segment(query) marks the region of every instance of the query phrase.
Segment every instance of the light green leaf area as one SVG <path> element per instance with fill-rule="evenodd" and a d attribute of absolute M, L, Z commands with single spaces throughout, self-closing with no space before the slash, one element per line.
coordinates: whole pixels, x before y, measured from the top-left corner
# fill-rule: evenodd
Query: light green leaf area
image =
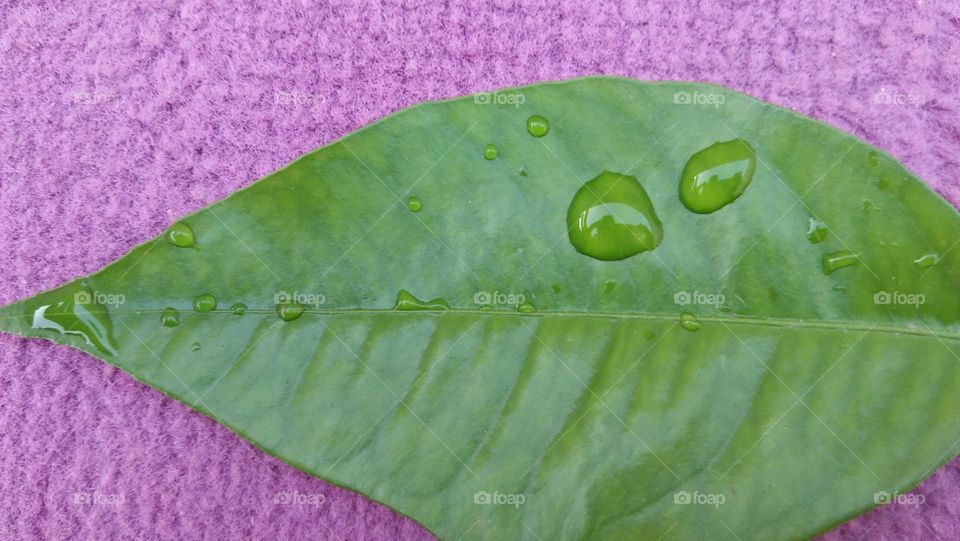
<path fill-rule="evenodd" d="M 444 540 L 797 539 L 809 537 L 910 489 L 956 453 L 960 433 L 960 263 L 958 213 L 889 156 L 833 128 L 738 93 L 710 85 L 588 78 L 530 86 L 411 107 L 316 151 L 183 221 L 168 236 L 154 238 L 92 276 L 2 309 L 0 328 L 78 347 L 221 422 L 269 454 L 410 516 Z M 595 184 L 615 195 L 577 192 L 607 171 Z M 741 161 L 724 163 L 726 148 Z"/>

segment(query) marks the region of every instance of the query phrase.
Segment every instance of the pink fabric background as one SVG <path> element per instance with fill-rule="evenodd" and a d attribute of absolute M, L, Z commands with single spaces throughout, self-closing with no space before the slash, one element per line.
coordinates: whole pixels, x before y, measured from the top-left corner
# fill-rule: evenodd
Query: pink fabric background
<path fill-rule="evenodd" d="M 557 8 L 553 3 L 386 1 L 364 6 L 336 2 L 315 7 L 306 1 L 264 2 L 272 8 L 234 1 L 126 1 L 30 2 L 0 0 L 0 238 L 4 243 L 0 280 L 0 304 L 13 301 L 94 271 L 160 231 L 176 217 L 208 205 L 312 149 L 413 103 L 513 85 L 599 73 L 645 78 L 716 82 L 818 118 L 886 149 L 955 204 L 960 203 L 960 4 L 946 1 L 889 2 L 674 1 L 633 6 L 630 2 L 580 2 Z M 0 336 L 0 538 L 197 539 L 431 539 L 417 524 L 361 497 L 307 476 L 255 450 L 222 427 L 81 352 L 5 335 Z M 927 502 L 919 507 L 888 505 L 835 530 L 825 539 L 960 539 L 960 461 L 955 460 L 919 487 Z M 300 494 L 306 505 L 275 505 L 276 493 Z"/>

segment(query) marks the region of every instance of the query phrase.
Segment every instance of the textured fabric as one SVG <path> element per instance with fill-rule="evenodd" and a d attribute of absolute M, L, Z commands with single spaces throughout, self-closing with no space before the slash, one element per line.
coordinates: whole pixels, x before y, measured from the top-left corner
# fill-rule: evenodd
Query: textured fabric
<path fill-rule="evenodd" d="M 960 38 L 960 5 L 950 1 L 880 2 L 674 1 L 634 6 L 632 2 L 532 3 L 496 2 L 489 5 L 407 0 L 366 5 L 266 2 L 270 9 L 238 1 L 127 1 L 27 2 L 0 0 L 0 237 L 4 244 L 0 281 L 0 304 L 13 301 L 94 271 L 159 232 L 174 219 L 217 200 L 312 149 L 410 104 L 506 86 L 599 73 L 639 78 L 705 81 L 725 85 L 827 122 L 885 149 L 955 204 L 960 203 Z M 0 335 L 0 538 L 197 539 L 432 539 L 420 526 L 360 496 L 305 475 L 254 449 L 224 428 L 99 361 L 64 346 Z M 918 488 L 924 505 L 887 505 L 828 534 L 825 539 L 960 539 L 960 461 L 953 461 Z"/>

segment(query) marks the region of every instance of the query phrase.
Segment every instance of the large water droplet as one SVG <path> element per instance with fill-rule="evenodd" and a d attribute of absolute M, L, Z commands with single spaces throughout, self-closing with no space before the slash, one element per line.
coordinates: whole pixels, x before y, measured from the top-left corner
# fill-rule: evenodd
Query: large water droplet
<path fill-rule="evenodd" d="M 926 254 L 921 256 L 914 261 L 915 266 L 919 268 L 928 268 L 938 263 L 940 258 L 939 254 L 935 253 Z"/>
<path fill-rule="evenodd" d="M 229 308 L 234 315 L 241 316 L 245 314 L 247 310 L 247 306 L 243 303 L 238 302 L 234 304 Z"/>
<path fill-rule="evenodd" d="M 688 313 L 682 313 L 680 317 L 680 323 L 681 327 L 688 331 L 695 332 L 701 328 L 701 324 L 694 314 Z"/>
<path fill-rule="evenodd" d="M 494 160 L 498 155 L 499 149 L 495 144 L 491 143 L 484 148 L 483 155 L 486 160 Z"/>
<path fill-rule="evenodd" d="M 549 130 L 549 123 L 545 117 L 538 115 L 532 115 L 527 119 L 526 126 L 529 133 L 535 137 L 543 137 Z"/>
<path fill-rule="evenodd" d="M 202 313 L 211 312 L 217 308 L 217 301 L 213 294 L 205 293 L 195 297 L 193 302 L 194 310 Z"/>
<path fill-rule="evenodd" d="M 447 302 L 441 298 L 436 298 L 431 300 L 425 301 L 420 300 L 405 290 L 400 290 L 395 301 L 394 309 L 404 311 L 426 311 L 449 310 L 450 308 Z"/>
<path fill-rule="evenodd" d="M 171 244 L 180 247 L 192 247 L 196 245 L 195 235 L 191 227 L 183 222 L 177 222 L 168 228 L 164 234 L 164 238 Z"/>
<path fill-rule="evenodd" d="M 576 193 L 567 211 L 567 223 L 569 240 L 577 251 L 599 260 L 610 261 L 620 260 L 654 248 L 659 245 L 663 234 L 662 225 L 654 210 L 652 202 L 641 184 L 632 176 L 605 171 L 584 184 Z"/>
<path fill-rule="evenodd" d="M 407 206 L 410 211 L 415 212 L 419 212 L 422 208 L 422 201 L 418 197 L 410 196 L 407 202 Z"/>
<path fill-rule="evenodd" d="M 281 303 L 276 305 L 276 311 L 279 317 L 284 321 L 289 322 L 298 319 L 305 311 L 305 306 L 298 303 Z"/>
<path fill-rule="evenodd" d="M 170 327 L 176 327 L 179 323 L 179 311 L 172 307 L 168 307 L 164 309 L 161 315 L 161 322 L 163 326 Z"/>
<path fill-rule="evenodd" d="M 859 255 L 849 250 L 842 250 L 835 252 L 829 253 L 822 255 L 822 269 L 825 274 L 830 274 L 841 268 L 860 264 Z"/>
<path fill-rule="evenodd" d="M 106 306 L 96 303 L 96 297 L 91 290 L 81 285 L 72 285 L 42 295 L 34 300 L 40 304 L 29 315 L 33 329 L 53 330 L 65 335 L 74 335 L 81 336 L 87 344 L 112 357 L 118 354 L 118 347 L 112 335 L 112 326 Z"/>
<path fill-rule="evenodd" d="M 688 160 L 682 174 L 679 187 L 679 196 L 685 207 L 694 213 L 705 214 L 714 212 L 733 202 L 742 195 L 752 179 L 755 167 L 756 157 L 754 150 L 747 142 L 741 139 L 725 142 L 718 142 L 696 153 Z"/>
<path fill-rule="evenodd" d="M 810 242 L 816 245 L 826 239 L 829 230 L 825 223 L 815 218 L 811 217 L 809 220 L 809 224 L 807 232 L 807 237 Z"/>
<path fill-rule="evenodd" d="M 536 309 L 534 305 L 529 302 L 524 302 L 517 305 L 517 311 L 521 313 L 535 313 Z"/>

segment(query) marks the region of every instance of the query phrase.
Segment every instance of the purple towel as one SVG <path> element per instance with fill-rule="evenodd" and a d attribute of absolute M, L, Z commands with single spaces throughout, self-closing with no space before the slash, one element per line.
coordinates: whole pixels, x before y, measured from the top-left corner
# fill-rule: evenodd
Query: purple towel
<path fill-rule="evenodd" d="M 634 7 L 632 2 L 493 2 L 488 5 L 424 0 L 386 1 L 361 7 L 339 2 L 312 8 L 309 1 L 278 0 L 270 10 L 242 1 L 93 1 L 59 2 L 0 0 L 0 238 L 5 245 L 0 273 L 0 304 L 10 302 L 94 271 L 158 233 L 174 219 L 216 201 L 304 153 L 411 104 L 501 87 L 592 74 L 710 82 L 724 85 L 828 122 L 888 151 L 955 204 L 960 203 L 960 5 L 946 0 L 817 2 L 669 1 Z M 419 525 L 359 496 L 297 471 L 254 449 L 224 428 L 94 358 L 65 347 L 0 335 L 0 538 L 197 539 L 432 539 Z M 923 505 L 890 504 L 835 530 L 823 539 L 960 539 L 960 461 L 952 461 L 918 489 Z"/>

